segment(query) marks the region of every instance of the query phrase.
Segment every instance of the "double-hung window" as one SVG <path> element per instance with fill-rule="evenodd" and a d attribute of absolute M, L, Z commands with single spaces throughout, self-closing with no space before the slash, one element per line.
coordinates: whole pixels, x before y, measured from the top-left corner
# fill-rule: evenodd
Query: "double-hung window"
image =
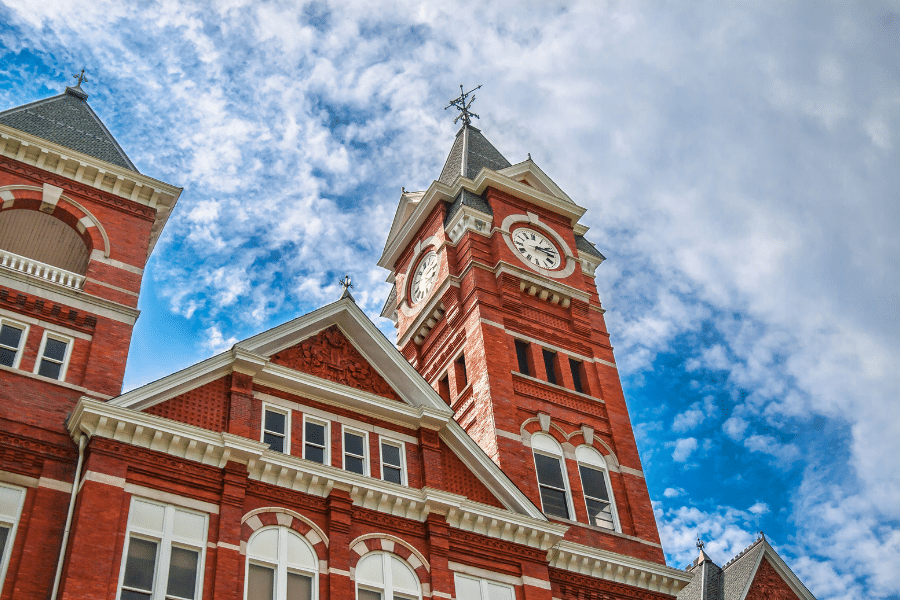
<path fill-rule="evenodd" d="M 129 517 L 125 551 L 120 580 L 119 600 L 195 600 L 202 596 L 203 561 L 207 539 L 207 515 L 178 507 L 133 497 Z"/>
<path fill-rule="evenodd" d="M 588 446 L 579 446 L 576 450 L 576 457 L 585 498 L 586 507 L 590 524 L 612 530 L 619 530 L 617 517 L 610 488 L 605 460 L 595 449 Z"/>
<path fill-rule="evenodd" d="M 263 409 L 262 428 L 262 441 L 268 445 L 270 449 L 278 452 L 289 453 L 290 437 L 290 411 L 279 407 L 264 405 Z"/>
<path fill-rule="evenodd" d="M 0 483 L 0 589 L 2 589 L 10 559 L 13 545 L 26 493 L 25 489 Z"/>
<path fill-rule="evenodd" d="M 470 600 L 515 600 L 515 594 L 514 589 L 511 585 L 487 580 L 457 573 L 456 572 L 455 577 L 456 598 Z"/>
<path fill-rule="evenodd" d="M 316 462 L 323 464 L 329 464 L 329 434 L 327 422 L 309 418 L 304 416 L 304 458 Z"/>
<path fill-rule="evenodd" d="M 261 529 L 254 533 L 247 544 L 247 569 L 245 579 L 245 600 L 312 600 L 317 597 L 318 573 L 318 558 L 308 541 L 297 533 L 286 527 L 276 526 Z"/>
<path fill-rule="evenodd" d="M 381 468 L 383 480 L 403 485 L 407 484 L 406 478 L 405 457 L 405 447 L 403 443 L 390 440 L 382 439 L 380 444 L 381 452 Z"/>
<path fill-rule="evenodd" d="M 39 357 L 35 365 L 35 373 L 55 380 L 64 380 L 72 347 L 72 338 L 45 331 L 38 355 Z"/>
<path fill-rule="evenodd" d="M 27 338 L 28 326 L 26 325 L 4 319 L 0 320 L 0 364 L 9 367 L 18 368 L 22 353 L 21 351 L 25 340 Z"/>
<path fill-rule="evenodd" d="M 343 430 L 343 469 L 362 475 L 368 475 L 369 471 L 368 458 L 368 437 L 366 433 L 362 431 L 345 428 Z"/>
<path fill-rule="evenodd" d="M 550 436 L 541 432 L 532 436 L 531 440 L 543 511 L 546 515 L 570 520 L 572 513 L 568 483 L 565 476 L 566 471 L 562 450 L 558 443 Z"/>

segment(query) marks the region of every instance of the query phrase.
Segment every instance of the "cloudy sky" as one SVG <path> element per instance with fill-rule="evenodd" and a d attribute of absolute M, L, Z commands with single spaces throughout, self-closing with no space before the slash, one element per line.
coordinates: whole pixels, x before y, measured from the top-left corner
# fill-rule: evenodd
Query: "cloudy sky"
<path fill-rule="evenodd" d="M 402 187 L 424 190 L 439 173 L 456 129 L 445 106 L 463 85 L 485 85 L 476 94 L 477 125 L 513 164 L 529 154 L 587 213 L 588 236 L 608 258 L 596 275 L 670 565 L 682 567 L 693 558 L 698 534 L 721 564 L 764 532 L 818 599 L 900 598 L 900 241 L 900 5 L 896 2 L 510 2 L 264 2 L 247 0 L 134 2 L 0 0 L 0 110 L 56 94 L 85 65 L 90 102 L 143 173 L 186 188 L 146 272 L 126 385 L 133 388 L 227 348 L 236 341 L 338 298 L 337 278 L 351 272 L 358 302 L 389 336 L 392 326 L 376 316 L 389 289 L 376 263 Z"/>

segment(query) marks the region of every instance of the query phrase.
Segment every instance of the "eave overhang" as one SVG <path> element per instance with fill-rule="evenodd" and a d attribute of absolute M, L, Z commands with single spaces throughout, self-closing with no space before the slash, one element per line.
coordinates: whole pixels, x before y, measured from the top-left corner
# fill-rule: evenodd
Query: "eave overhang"
<path fill-rule="evenodd" d="M 79 152 L 41 138 L 4 125 L 0 125 L 0 154 L 7 157 L 125 199 L 153 209 L 155 213 L 148 250 L 149 257 L 183 189 L 179 188 L 131 170 Z"/>

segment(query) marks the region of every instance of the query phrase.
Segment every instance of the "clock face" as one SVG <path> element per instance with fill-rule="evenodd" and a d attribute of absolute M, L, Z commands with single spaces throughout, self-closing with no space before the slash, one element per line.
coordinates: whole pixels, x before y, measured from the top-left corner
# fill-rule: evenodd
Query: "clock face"
<path fill-rule="evenodd" d="M 530 228 L 517 228 L 512 235 L 512 240 L 515 247 L 525 260 L 537 267 L 545 269 L 554 269 L 560 265 L 560 255 L 555 245 L 543 234 Z"/>
<path fill-rule="evenodd" d="M 420 261 L 413 276 L 410 290 L 411 304 L 417 303 L 426 297 L 433 287 L 436 281 L 438 273 L 438 262 L 436 253 L 433 251 L 426 254 Z"/>

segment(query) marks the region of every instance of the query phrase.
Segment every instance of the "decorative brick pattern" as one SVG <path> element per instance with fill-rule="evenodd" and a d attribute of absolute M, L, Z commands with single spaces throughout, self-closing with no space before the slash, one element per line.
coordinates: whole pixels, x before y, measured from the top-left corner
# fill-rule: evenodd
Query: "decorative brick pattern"
<path fill-rule="evenodd" d="M 797 596 L 772 566 L 766 558 L 763 558 L 757 570 L 746 597 L 747 600 L 799 600 Z"/>
<path fill-rule="evenodd" d="M 504 507 L 484 485 L 441 440 L 440 446 L 443 466 L 443 473 L 444 489 L 463 495 L 472 500 L 500 508 Z"/>
<path fill-rule="evenodd" d="M 230 386 L 228 377 L 224 377 L 189 391 L 172 399 L 147 408 L 145 412 L 214 431 L 225 431 L 227 423 L 227 415 L 225 402 Z"/>

